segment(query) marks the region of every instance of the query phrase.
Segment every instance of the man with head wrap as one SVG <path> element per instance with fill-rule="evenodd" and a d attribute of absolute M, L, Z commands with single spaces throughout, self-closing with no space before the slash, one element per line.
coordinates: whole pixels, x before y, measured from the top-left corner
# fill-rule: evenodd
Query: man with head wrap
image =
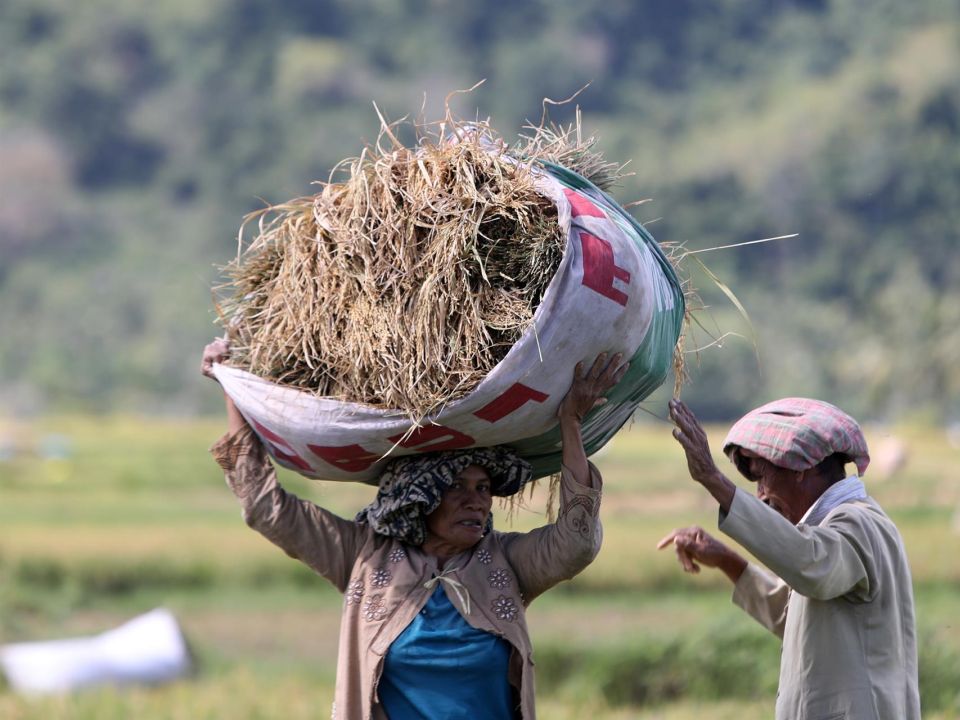
<path fill-rule="evenodd" d="M 698 573 L 701 565 L 718 568 L 735 584 L 733 602 L 783 640 L 776 716 L 778 720 L 850 718 L 884 720 L 920 719 L 915 621 L 910 571 L 899 530 L 868 494 L 857 474 L 845 476 L 845 465 L 852 462 L 863 475 L 870 459 L 860 427 L 850 416 L 828 403 L 796 397 L 771 402 L 747 414 L 731 428 L 722 448 L 743 475 L 757 484 L 756 498 L 738 488 L 714 465 L 705 434 L 693 413 L 680 400 L 669 403 L 675 437 L 685 450 L 691 476 L 713 495 L 720 507 L 719 528 L 762 562 L 774 575 L 751 563 L 697 526 L 675 530 L 658 543 L 659 549 L 673 544 L 684 571 Z"/>

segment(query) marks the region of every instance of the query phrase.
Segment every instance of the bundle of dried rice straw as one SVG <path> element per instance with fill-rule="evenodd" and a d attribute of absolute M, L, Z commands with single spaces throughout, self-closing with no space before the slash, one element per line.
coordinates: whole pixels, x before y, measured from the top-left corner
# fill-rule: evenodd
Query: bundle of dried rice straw
<path fill-rule="evenodd" d="M 233 364 L 268 380 L 336 399 L 401 410 L 416 420 L 473 390 L 529 326 L 538 305 L 563 256 L 565 241 L 558 226 L 555 205 L 536 191 L 532 169 L 541 159 L 559 163 L 606 188 L 620 176 L 621 168 L 592 150 L 594 139 L 581 137 L 579 119 L 569 127 L 537 125 L 512 148 L 487 123 L 459 123 L 448 113 L 444 123 L 414 126 L 418 143 L 411 149 L 398 142 L 393 127 L 384 123 L 376 146 L 339 165 L 332 175 L 347 170 L 345 181 L 320 183 L 320 193 L 261 210 L 244 219 L 239 257 L 225 268 L 229 281 L 218 288 L 220 321 L 228 330 L 233 344 Z M 255 221 L 259 234 L 243 249 L 244 227 Z"/>

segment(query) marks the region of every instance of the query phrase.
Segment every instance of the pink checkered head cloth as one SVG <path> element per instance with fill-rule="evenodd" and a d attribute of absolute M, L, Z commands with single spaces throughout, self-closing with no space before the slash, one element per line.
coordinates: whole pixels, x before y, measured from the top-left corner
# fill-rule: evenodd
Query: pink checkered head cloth
<path fill-rule="evenodd" d="M 826 402 L 803 398 L 785 398 L 764 405 L 750 412 L 734 424 L 723 443 L 723 452 L 740 467 L 737 450 L 744 447 L 777 466 L 798 471 L 808 470 L 834 453 L 842 453 L 855 463 L 861 476 L 865 472 L 870 460 L 865 439 L 858 423 L 851 417 L 833 405 Z"/>

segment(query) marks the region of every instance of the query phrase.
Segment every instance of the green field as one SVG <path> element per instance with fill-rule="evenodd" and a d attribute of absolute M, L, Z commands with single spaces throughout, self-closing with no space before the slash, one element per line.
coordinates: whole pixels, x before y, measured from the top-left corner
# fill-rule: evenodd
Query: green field
<path fill-rule="evenodd" d="M 325 718 L 332 696 L 340 604 L 337 592 L 244 526 L 235 501 L 206 450 L 219 434 L 220 423 L 123 417 L 97 420 L 74 418 L 30 422 L 0 421 L 5 458 L 0 460 L 0 630 L 2 642 L 66 637 L 103 631 L 155 606 L 166 606 L 177 615 L 200 662 L 195 678 L 161 688 L 89 692 L 70 697 L 29 700 L 0 689 L 0 718 L 15 720 L 88 719 Z M 772 717 L 780 643 L 733 607 L 722 577 L 706 572 L 694 578 L 681 573 L 671 552 L 656 552 L 655 542 L 673 527 L 693 523 L 715 528 L 715 509 L 685 476 L 685 464 L 666 424 L 644 423 L 624 431 L 594 459 L 605 476 L 603 552 L 586 573 L 537 600 L 528 613 L 536 650 L 539 709 L 543 718 L 646 718 L 716 720 Z M 921 680 L 925 718 L 960 718 L 960 488 L 954 479 L 960 453 L 940 430 L 898 429 L 907 452 L 906 464 L 889 478 L 867 473 L 868 486 L 901 527 L 913 565 L 921 640 Z M 312 482 L 284 473 L 286 487 L 349 516 L 370 497 L 372 489 L 354 484 Z M 543 522 L 545 493 L 538 491 L 512 525 L 524 529 Z M 867 438 L 878 446 L 890 431 L 876 429 Z M 716 449 L 723 431 L 717 427 L 710 435 Z M 58 446 L 64 457 L 51 457 L 49 445 Z M 507 527 L 504 510 L 499 511 L 500 527 Z"/>

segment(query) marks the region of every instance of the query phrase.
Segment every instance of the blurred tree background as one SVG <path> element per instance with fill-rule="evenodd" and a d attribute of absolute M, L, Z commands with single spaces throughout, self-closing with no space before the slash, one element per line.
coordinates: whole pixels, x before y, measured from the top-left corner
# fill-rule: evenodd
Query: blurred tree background
<path fill-rule="evenodd" d="M 660 241 L 696 250 L 791 233 L 799 238 L 698 255 L 740 297 L 751 318 L 757 344 L 733 338 L 693 359 L 687 396 L 705 417 L 725 418 L 779 394 L 811 395 L 831 399 L 863 419 L 960 421 L 960 102 L 960 9 L 954 1 L 840 0 L 608 0 L 601 2 L 522 0 L 458 3 L 447 0 L 168 0 L 124 4 L 99 0 L 0 0 L 0 407 L 18 412 L 135 410 L 186 415 L 214 407 L 216 394 L 199 392 L 199 350 L 216 333 L 210 288 L 236 249 L 236 231 L 244 212 L 306 192 L 339 161 L 375 141 L 379 123 L 371 100 L 392 120 L 408 115 L 439 119 L 446 94 L 487 79 L 475 92 L 452 100 L 458 115 L 487 117 L 511 141 L 527 119 L 539 120 L 543 97 L 562 99 L 591 83 L 578 98 L 587 132 L 598 135 L 600 150 L 636 173 L 613 192 L 622 203 L 651 198 L 634 211 Z M 691 262 L 715 334 L 752 332 Z M 574 113 L 572 105 L 551 109 L 553 119 L 567 123 Z M 693 344 L 707 345 L 711 336 L 699 332 Z"/>

